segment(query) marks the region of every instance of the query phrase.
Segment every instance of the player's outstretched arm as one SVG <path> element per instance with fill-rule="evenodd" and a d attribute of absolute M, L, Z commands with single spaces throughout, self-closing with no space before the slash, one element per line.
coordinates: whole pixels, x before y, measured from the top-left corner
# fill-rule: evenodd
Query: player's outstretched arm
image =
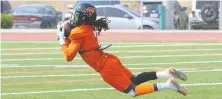
<path fill-rule="evenodd" d="M 83 40 L 79 39 L 72 39 L 69 44 L 68 40 L 67 42 L 67 38 L 65 38 L 65 32 L 64 27 L 60 24 L 58 24 L 57 27 L 57 33 L 59 42 L 62 48 L 62 52 L 64 57 L 67 62 L 68 60 L 68 62 L 73 60 L 77 53 L 80 47 L 81 41 Z"/>
<path fill-rule="evenodd" d="M 81 41 L 82 40 L 72 40 L 70 44 L 68 46 L 64 44 L 62 45 L 62 49 L 63 55 L 66 61 L 68 61 L 68 62 L 73 60 L 76 55 L 78 52 L 80 47 Z"/>

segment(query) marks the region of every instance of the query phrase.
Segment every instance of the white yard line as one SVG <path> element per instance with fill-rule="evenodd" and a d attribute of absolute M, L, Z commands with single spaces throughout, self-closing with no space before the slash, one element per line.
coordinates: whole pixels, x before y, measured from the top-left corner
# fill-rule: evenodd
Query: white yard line
<path fill-rule="evenodd" d="M 124 46 L 113 46 L 111 47 L 122 48 L 129 48 L 127 47 L 132 48 L 133 48 L 136 47 L 134 48 L 141 47 L 165 47 L 170 46 L 168 47 L 179 46 L 211 46 L 220 45 L 222 48 L 222 44 L 157 44 L 155 45 L 138 45 Z"/>
<path fill-rule="evenodd" d="M 23 66 L 16 64 L 12 64 L 14 65 L 8 64 L 4 64 L 0 67 L 3 68 L 21 68 L 25 67 L 26 68 L 41 67 L 49 67 L 64 68 L 89 68 L 89 66 L 87 65 L 33 65 L 25 66 L 21 65 Z M 169 65 L 173 64 L 171 65 L 176 64 L 203 64 L 218 63 L 222 63 L 222 61 L 194 61 L 192 62 L 172 62 L 156 63 L 146 63 L 130 64 L 123 64 L 126 66 L 142 66 L 157 65 Z"/>
<path fill-rule="evenodd" d="M 74 77 L 89 76 L 97 76 L 100 74 L 96 73 L 93 73 L 89 74 L 71 74 L 57 75 L 38 75 L 24 76 L 1 76 L 1 79 L 5 79 L 18 78 L 39 78 L 54 77 Z M 210 70 L 184 70 L 184 72 L 221 72 L 222 70 L 222 69 L 214 69 Z M 138 73 L 132 73 L 135 74 L 140 74 Z"/>
<path fill-rule="evenodd" d="M 188 55 L 190 54 L 182 54 L 180 55 L 161 55 L 145 56 L 123 56 L 118 58 L 123 59 L 127 59 L 131 58 L 129 59 L 136 58 L 159 58 L 174 57 L 198 57 L 213 56 L 222 56 L 222 54 L 195 54 L 197 55 L 193 54 Z M 2 59 L 1 62 L 10 61 L 37 61 L 41 60 L 41 61 L 56 60 L 64 60 L 64 58 L 17 58 L 13 59 Z M 76 58 L 74 59 L 76 60 L 83 59 L 78 57 Z"/>
<path fill-rule="evenodd" d="M 57 55 L 58 53 L 58 55 L 63 53 L 61 52 L 46 52 L 48 53 L 44 52 L 37 52 L 35 53 L 5 53 L 0 55 L 5 56 L 14 56 L 27 55 Z"/>
<path fill-rule="evenodd" d="M 75 77 L 88 76 L 97 76 L 100 74 L 96 73 L 91 73 L 93 74 L 71 74 L 57 75 L 39 75 L 25 76 L 1 76 L 1 79 L 5 79 L 16 78 L 41 78 L 54 77 Z"/>
<path fill-rule="evenodd" d="M 62 48 L 60 47 L 52 47 L 54 48 L 45 47 L 39 48 L 41 47 L 36 48 L 32 47 L 34 48 L 2 48 L 4 49 L 1 48 L 2 51 L 6 50 L 9 51 L 24 50 L 22 51 L 27 50 L 58 50 Z"/>
<path fill-rule="evenodd" d="M 192 62 L 172 62 L 158 63 L 151 63 L 137 64 L 128 64 L 128 66 L 133 66 L 140 65 L 138 66 L 145 65 L 164 65 L 177 64 L 198 64 L 205 63 L 203 64 L 210 63 L 222 63 L 222 61 L 194 61 Z"/>
<path fill-rule="evenodd" d="M 19 66 L 19 64 L 0 64 L 1 67 L 8 66 Z"/>
<path fill-rule="evenodd" d="M 169 50 L 143 50 L 137 51 L 139 50 L 135 51 L 136 50 L 128 51 L 107 51 L 105 52 L 114 53 L 142 53 L 157 52 L 177 52 L 190 51 L 188 52 L 197 51 L 221 51 L 222 53 L 222 48 L 218 48 L 220 49 L 183 49 Z M 36 52 L 34 53 L 4 53 L 0 55 L 5 56 L 13 56 L 28 55 L 53 55 L 62 54 L 62 52 Z"/>
<path fill-rule="evenodd" d="M 37 61 L 41 60 L 42 61 L 55 60 L 64 60 L 64 58 L 26 58 L 22 59 L 2 59 L 1 62 L 10 61 Z M 74 58 L 77 60 L 78 59 L 82 59 L 80 58 Z"/>
<path fill-rule="evenodd" d="M 148 45 L 135 45 L 121 46 L 123 45 L 119 46 L 110 46 L 113 48 L 132 48 L 147 47 L 163 47 L 170 46 L 168 47 L 177 46 L 215 46 L 216 45 L 216 46 L 220 45 L 222 48 L 222 44 L 156 44 L 154 45 L 155 44 L 152 44 Z M 50 50 L 55 49 L 62 49 L 60 47 L 56 47 L 50 48 L 44 47 L 46 48 L 4 48 L 0 50 L 42 50 L 46 49 Z"/>
<path fill-rule="evenodd" d="M 195 54 L 197 55 L 193 54 L 183 54 L 179 55 L 160 55 L 146 56 L 126 56 L 118 57 L 123 59 L 134 58 L 156 58 L 159 57 L 157 58 L 171 57 L 191 57 L 202 56 L 200 57 L 207 56 L 222 56 L 222 54 Z"/>
<path fill-rule="evenodd" d="M 114 90 L 114 88 L 82 88 L 80 89 L 75 89 L 61 90 L 57 90 L 45 91 L 41 91 L 25 92 L 19 92 L 5 93 L 1 93 L 2 96 L 9 95 L 23 95 L 38 94 L 53 93 L 60 93 L 75 92 L 82 92 L 95 91 L 99 91 L 110 90 Z M 215 83 L 201 83 L 185 84 L 180 84 L 183 86 L 209 86 L 222 85 L 222 82 L 219 82 Z"/>
<path fill-rule="evenodd" d="M 113 44 L 126 45 L 130 44 L 130 45 L 134 44 L 132 45 L 139 45 L 142 44 L 140 45 L 145 44 L 215 44 L 215 42 L 210 43 L 212 42 L 199 42 L 201 43 L 197 42 L 99 42 L 102 44 Z M 3 41 L 0 43 L 27 43 L 40 44 L 48 43 L 51 44 L 49 43 L 55 44 L 53 43 L 58 44 L 58 42 L 56 41 Z"/>

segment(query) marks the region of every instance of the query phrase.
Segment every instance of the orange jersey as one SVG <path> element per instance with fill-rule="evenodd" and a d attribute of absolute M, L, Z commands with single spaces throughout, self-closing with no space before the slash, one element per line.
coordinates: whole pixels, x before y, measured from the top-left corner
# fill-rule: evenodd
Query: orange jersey
<path fill-rule="evenodd" d="M 100 45 L 97 38 L 95 34 L 94 35 L 93 27 L 89 25 L 83 25 L 77 27 L 72 30 L 70 35 L 68 39 L 70 40 L 70 42 L 66 42 L 66 44 L 62 46 L 62 48 L 63 54 L 67 61 L 71 61 L 76 55 L 79 52 L 81 56 L 86 63 L 93 68 L 98 72 L 99 72 L 105 82 L 106 82 L 116 89 L 122 92 L 123 92 L 132 84 L 130 80 L 131 76 L 132 78 L 132 73 L 126 68 L 123 66 L 118 57 L 114 56 L 115 55 L 108 54 L 101 50 L 94 50 L 100 47 Z"/>
<path fill-rule="evenodd" d="M 73 60 L 77 53 L 80 52 L 80 54 L 82 58 L 86 63 L 97 71 L 100 71 L 105 63 L 107 59 L 107 56 L 105 52 L 101 50 L 94 50 L 100 47 L 100 45 L 96 36 L 94 33 L 93 28 L 91 25 L 81 25 L 83 26 L 79 26 L 73 29 L 72 30 L 68 39 L 70 40 L 70 43 L 66 42 L 66 45 L 63 45 L 62 48 L 63 54 L 67 61 L 69 61 Z"/>

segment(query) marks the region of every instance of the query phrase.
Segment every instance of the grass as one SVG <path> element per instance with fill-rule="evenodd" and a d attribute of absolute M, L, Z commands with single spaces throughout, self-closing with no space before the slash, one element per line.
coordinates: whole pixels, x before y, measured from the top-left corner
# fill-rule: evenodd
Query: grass
<path fill-rule="evenodd" d="M 186 99 L 201 99 L 205 98 L 212 99 L 222 99 L 220 92 L 222 91 L 222 85 L 210 85 L 216 83 L 222 83 L 222 62 L 222 43 L 216 42 L 144 42 L 114 42 L 112 47 L 105 51 L 114 51 L 112 53 L 118 56 L 126 67 L 130 68 L 132 72 L 137 73 L 145 71 L 151 71 L 158 70 L 155 68 L 165 68 L 172 67 L 180 69 L 184 69 L 189 79 L 185 82 L 178 80 L 177 81 L 182 84 L 210 84 L 203 86 L 185 86 L 188 91 L 188 96 L 185 97 L 177 93 L 170 90 L 165 90 L 151 94 L 137 97 L 130 97 L 130 96 L 119 92 L 115 90 L 80 91 L 71 92 L 67 92 L 67 90 L 79 89 L 102 88 L 110 88 L 110 86 L 103 81 L 99 75 L 78 76 L 81 74 L 97 74 L 94 70 L 88 67 L 72 67 L 75 66 L 83 66 L 87 65 L 80 59 L 75 59 L 71 62 L 65 62 L 58 48 L 58 42 L 38 42 L 34 43 L 26 42 L 1 42 L 2 49 L 1 62 L 2 62 L 1 73 L 2 77 L 1 79 L 2 99 L 82 99 L 135 99 Z M 41 91 L 62 91 L 60 92 L 46 92 L 35 94 L 27 93 L 30 92 L 39 92 Z M 147 82 L 150 83 L 164 82 L 168 79 L 159 79 L 159 80 Z M 186 46 L 168 46 L 176 44 L 184 45 Z M 3 78 L 6 77 L 14 77 L 18 76 L 21 78 Z M 28 92 L 25 94 L 11 94 L 14 93 L 21 93 L 23 92 Z M 141 56 L 137 58 L 128 58 L 126 57 Z M 207 54 L 215 54 L 210 56 L 201 56 Z M 43 58 L 53 58 L 50 60 L 43 60 Z M 189 56 L 176 56 L 174 55 L 191 55 Z M 160 56 L 158 57 L 143 57 L 145 56 Z M 142 45 L 155 45 L 153 46 L 140 46 Z M 78 54 L 75 58 L 81 58 Z M 193 44 L 195 45 L 186 45 L 187 43 Z M 43 48 L 54 48 L 50 50 Z M 52 75 L 51 77 L 40 77 L 43 76 L 49 76 Z M 134 51 L 143 51 L 141 52 L 132 52 Z M 162 57 L 166 55 L 171 57 Z M 166 45 L 164 46 L 156 46 L 158 45 Z M 17 49 L 19 48 L 24 48 L 21 50 Z M 27 48 L 35 48 L 33 49 L 25 49 Z M 196 50 L 198 49 L 206 49 L 204 50 Z M 200 55 L 200 56 L 191 56 L 193 55 Z M 207 44 L 214 44 L 212 45 L 205 45 Z M 126 47 L 128 46 L 135 46 L 133 47 Z M 46 54 L 48 53 L 55 53 L 53 54 Z M 20 59 L 18 60 L 11 60 L 13 59 Z M 26 59 L 33 59 L 31 60 L 24 60 Z M 170 50 L 176 50 L 174 51 L 168 51 Z M 213 70 L 211 71 L 205 71 L 207 70 Z M 20 77 L 22 76 L 28 76 L 26 77 Z M 37 49 L 42 48 L 44 49 Z M 119 51 L 121 52 L 114 52 Z M 29 77 L 34 76 L 36 77 Z"/>

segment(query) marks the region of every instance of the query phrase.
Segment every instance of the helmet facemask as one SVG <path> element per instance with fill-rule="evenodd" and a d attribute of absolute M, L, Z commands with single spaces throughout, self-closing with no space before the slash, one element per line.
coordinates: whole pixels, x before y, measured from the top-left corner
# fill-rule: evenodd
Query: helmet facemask
<path fill-rule="evenodd" d="M 86 25 L 93 25 L 95 23 L 96 17 L 97 16 L 94 8 L 90 7 L 82 11 L 76 11 L 72 13 L 70 23 L 71 23 L 75 26 Z"/>

